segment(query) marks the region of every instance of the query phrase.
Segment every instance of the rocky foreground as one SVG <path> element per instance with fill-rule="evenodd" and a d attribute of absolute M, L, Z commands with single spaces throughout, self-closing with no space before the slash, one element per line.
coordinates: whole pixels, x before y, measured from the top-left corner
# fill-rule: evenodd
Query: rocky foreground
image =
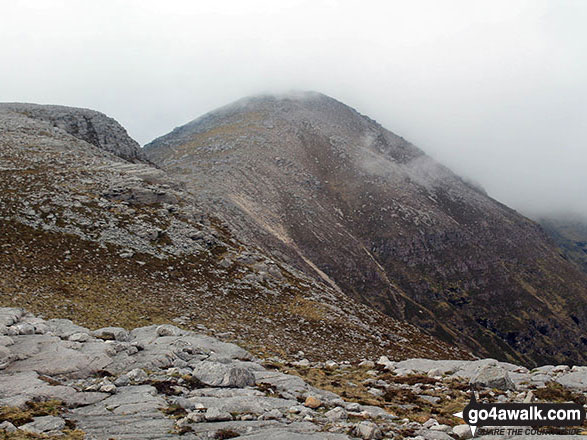
<path fill-rule="evenodd" d="M 0 426 L 5 438 L 138 439 L 224 439 L 231 438 L 292 440 L 412 438 L 430 440 L 468 439 L 472 434 L 449 413 L 462 410 L 468 399 L 469 382 L 478 385 L 481 399 L 496 401 L 576 401 L 584 404 L 587 390 L 587 367 L 547 366 L 533 370 L 489 359 L 473 361 L 436 361 L 420 359 L 393 362 L 383 357 L 376 362 L 365 360 L 359 364 L 329 362 L 313 364 L 304 359 L 292 363 L 278 359 L 260 360 L 236 345 L 170 325 L 155 325 L 128 330 L 115 327 L 90 330 L 63 319 L 44 320 L 16 308 L 1 308 L 0 313 Z M 308 385 L 300 376 L 316 379 L 318 373 L 331 379 L 331 386 L 345 379 L 349 390 L 340 395 Z M 365 404 L 370 400 L 360 396 L 361 389 L 378 405 Z"/>

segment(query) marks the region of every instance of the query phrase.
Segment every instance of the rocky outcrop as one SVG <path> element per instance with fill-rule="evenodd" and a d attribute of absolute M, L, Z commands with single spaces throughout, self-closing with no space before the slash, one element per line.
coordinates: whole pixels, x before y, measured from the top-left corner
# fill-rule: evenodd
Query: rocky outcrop
<path fill-rule="evenodd" d="M 488 366 L 511 373 L 514 385 L 511 390 L 499 391 L 479 383 L 480 398 L 503 401 L 534 400 L 532 388 L 538 396 L 546 380 L 532 380 L 540 375 L 564 384 L 567 399 L 580 399 L 587 381 L 587 367 L 543 367 L 533 373 L 524 368 L 491 360 L 445 362 L 417 359 L 398 362 L 384 361 L 385 369 L 366 371 L 370 385 L 386 396 L 381 406 L 362 404 L 310 385 L 296 375 L 285 374 L 276 368 L 280 360 L 261 361 L 240 347 L 197 333 L 169 325 L 152 325 L 131 330 L 107 328 L 92 331 L 66 320 L 43 320 L 17 308 L 0 308 L 0 343 L 10 358 L 0 369 L 0 409 L 5 418 L 0 428 L 5 433 L 18 432 L 57 436 L 74 432 L 89 439 L 194 439 L 205 440 L 223 438 L 302 440 L 378 439 L 400 436 L 407 439 L 467 438 L 468 431 L 454 419 L 438 413 L 451 424 L 442 424 L 433 417 L 423 423 L 414 420 L 428 404 L 437 409 L 464 401 L 467 380 L 473 382 Z M 327 370 L 333 379 L 346 370 L 364 371 L 375 362 L 367 361 L 362 366 L 332 362 L 322 364 L 308 363 L 304 370 L 318 374 Z M 51 414 L 35 415 L 44 406 L 51 409 Z M 413 417 L 398 416 L 395 411 L 413 412 Z"/>
<path fill-rule="evenodd" d="M 127 131 L 115 120 L 99 112 L 93 110 L 53 105 L 42 105 L 23 103 L 0 103 L 0 112 L 15 112 L 25 115 L 30 118 L 47 122 L 56 129 L 62 130 L 74 136 L 99 148 L 112 153 L 131 162 L 144 161 L 145 157 L 138 143 L 128 135 Z"/>
<path fill-rule="evenodd" d="M 253 97 L 239 101 L 194 120 L 144 147 L 150 159 L 185 183 L 202 205 L 215 209 L 236 233 L 310 275 L 391 316 L 411 322 L 449 342 L 461 345 L 481 356 L 532 363 L 585 362 L 587 319 L 587 276 L 562 257 L 537 224 L 487 196 L 438 163 L 404 139 L 338 101 L 314 92 L 290 95 Z"/>

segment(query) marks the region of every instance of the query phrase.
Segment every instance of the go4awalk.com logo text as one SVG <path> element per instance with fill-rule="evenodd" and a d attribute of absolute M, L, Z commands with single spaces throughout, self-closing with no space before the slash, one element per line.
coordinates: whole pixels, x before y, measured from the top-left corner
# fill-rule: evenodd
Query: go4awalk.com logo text
<path fill-rule="evenodd" d="M 568 434 L 578 434 L 586 416 L 582 405 L 574 403 L 478 403 L 473 390 L 471 400 L 463 411 L 453 415 L 463 418 L 470 427 L 474 437 L 477 433 L 477 429 L 483 427 L 491 427 L 491 429 L 483 428 L 483 434 L 500 435 L 538 435 L 548 432 L 539 428 L 544 427 L 569 428 L 563 433 Z"/>

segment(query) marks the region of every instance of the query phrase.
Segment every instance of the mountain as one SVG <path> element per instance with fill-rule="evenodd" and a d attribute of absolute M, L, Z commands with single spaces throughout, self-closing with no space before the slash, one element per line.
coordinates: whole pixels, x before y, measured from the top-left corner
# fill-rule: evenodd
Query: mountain
<path fill-rule="evenodd" d="M 587 274 L 587 219 L 573 214 L 563 215 L 544 216 L 538 219 L 539 223 L 561 249 L 564 257 L 570 261 L 576 264 Z"/>
<path fill-rule="evenodd" d="M 244 240 L 328 286 L 387 315 L 414 324 L 449 343 L 472 350 L 477 355 L 527 363 L 584 363 L 587 357 L 587 276 L 563 258 L 538 224 L 497 202 L 441 165 L 412 144 L 344 104 L 319 93 L 298 93 L 289 95 L 249 97 L 204 115 L 145 146 L 147 158 L 184 184 L 201 206 L 206 206 Z"/>
<path fill-rule="evenodd" d="M 469 354 L 440 341 L 409 324 L 376 312 L 265 253 L 229 230 L 212 209 L 198 203 L 179 181 L 146 161 L 138 145 L 116 121 L 97 112 L 84 109 L 26 104 L 0 104 L 0 306 L 23 307 L 46 318 L 70 318 L 91 329 L 111 325 L 130 327 L 174 322 L 230 340 L 237 341 L 255 353 L 294 358 L 302 349 L 309 360 L 343 359 L 348 360 L 385 355 L 399 359 L 411 357 L 470 358 Z"/>

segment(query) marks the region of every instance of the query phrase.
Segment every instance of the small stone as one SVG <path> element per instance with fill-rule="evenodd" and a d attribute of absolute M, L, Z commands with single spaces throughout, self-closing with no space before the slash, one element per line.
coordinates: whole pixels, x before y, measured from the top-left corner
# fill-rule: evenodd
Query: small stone
<path fill-rule="evenodd" d="M 376 365 L 380 366 L 387 370 L 393 370 L 394 368 L 394 363 L 386 356 L 381 356 L 376 363 Z"/>
<path fill-rule="evenodd" d="M 74 333 L 68 338 L 70 341 L 79 342 L 86 342 L 90 339 L 90 335 L 89 335 L 85 333 Z"/>
<path fill-rule="evenodd" d="M 321 406 L 322 405 L 322 401 L 316 397 L 312 396 L 308 396 L 304 402 L 304 406 L 309 407 L 307 408 L 315 409 Z"/>
<path fill-rule="evenodd" d="M 383 438 L 382 432 L 375 423 L 368 421 L 363 421 L 358 424 L 355 429 L 356 435 L 362 439 L 367 440 L 375 440 Z"/>
<path fill-rule="evenodd" d="M 381 389 L 375 388 L 369 388 L 367 391 L 368 393 L 373 395 L 377 397 L 380 397 L 384 395 L 384 393 Z"/>
<path fill-rule="evenodd" d="M 422 426 L 427 429 L 429 429 L 433 426 L 438 425 L 438 423 L 436 419 L 432 418 L 430 419 L 428 419 Z"/>
<path fill-rule="evenodd" d="M 13 326 L 13 327 L 17 332 L 18 335 L 31 335 L 35 333 L 35 328 L 32 324 L 24 322 L 18 324 Z"/>
<path fill-rule="evenodd" d="M 179 336 L 183 333 L 181 329 L 175 326 L 167 324 L 165 324 L 157 327 L 156 331 L 158 336 Z"/>
<path fill-rule="evenodd" d="M 361 410 L 361 405 L 355 402 L 350 402 L 346 404 L 346 410 L 350 412 L 360 412 Z"/>
<path fill-rule="evenodd" d="M 480 368 L 476 375 L 470 381 L 471 385 L 500 389 L 501 390 L 514 390 L 515 386 L 509 376 L 507 371 L 503 368 L 496 365 L 487 365 L 481 368 Z"/>
<path fill-rule="evenodd" d="M 206 417 L 205 414 L 199 411 L 193 411 L 195 412 L 191 412 L 185 417 L 189 420 L 194 423 L 200 423 L 206 421 Z"/>
<path fill-rule="evenodd" d="M 93 336 L 100 339 L 106 340 L 127 341 L 129 338 L 129 334 L 127 330 L 123 328 L 117 327 L 107 327 L 103 328 L 93 331 L 92 334 Z"/>
<path fill-rule="evenodd" d="M 434 425 L 429 428 L 430 430 L 435 431 L 447 432 L 447 433 L 451 431 L 451 427 L 445 424 L 436 424 L 438 425 Z"/>
<path fill-rule="evenodd" d="M 115 385 L 111 383 L 107 383 L 103 385 L 102 385 L 99 390 L 102 392 L 113 394 L 115 393 L 117 388 L 116 385 Z"/>
<path fill-rule="evenodd" d="M 140 383 L 146 381 L 148 377 L 147 373 L 142 369 L 138 368 L 132 370 L 127 373 L 126 374 L 131 381 L 133 382 Z"/>
<path fill-rule="evenodd" d="M 453 434 L 457 436 L 459 439 L 463 440 L 472 438 L 472 434 L 469 426 L 464 424 L 460 425 L 455 425 L 452 429 Z"/>
<path fill-rule="evenodd" d="M 13 432 L 17 431 L 17 429 L 12 423 L 8 421 L 3 421 L 5 422 L 0 423 L 0 431 L 3 431 L 7 433 Z"/>
<path fill-rule="evenodd" d="M 374 362 L 370 360 L 364 360 L 359 363 L 360 368 L 361 367 L 367 368 L 369 369 L 373 369 L 375 366 L 375 362 Z"/>
<path fill-rule="evenodd" d="M 283 418 L 283 414 L 277 409 L 275 408 L 262 415 L 260 419 L 263 420 L 278 420 L 282 418 Z"/>
<path fill-rule="evenodd" d="M 335 361 L 329 360 L 325 363 L 326 368 L 331 369 L 335 369 L 339 366 L 338 365 Z"/>
<path fill-rule="evenodd" d="M 348 415 L 345 409 L 341 407 L 337 407 L 328 411 L 324 414 L 329 420 L 334 421 L 346 420 L 348 417 Z"/>
<path fill-rule="evenodd" d="M 126 386 L 129 385 L 130 381 L 128 375 L 124 374 L 120 376 L 114 381 L 114 385 L 115 385 L 118 387 Z"/>
<path fill-rule="evenodd" d="M 215 407 L 211 407 L 213 408 L 208 408 L 205 414 L 205 418 L 208 422 L 231 421 L 232 419 L 232 415 L 226 411 L 222 411 Z"/>

